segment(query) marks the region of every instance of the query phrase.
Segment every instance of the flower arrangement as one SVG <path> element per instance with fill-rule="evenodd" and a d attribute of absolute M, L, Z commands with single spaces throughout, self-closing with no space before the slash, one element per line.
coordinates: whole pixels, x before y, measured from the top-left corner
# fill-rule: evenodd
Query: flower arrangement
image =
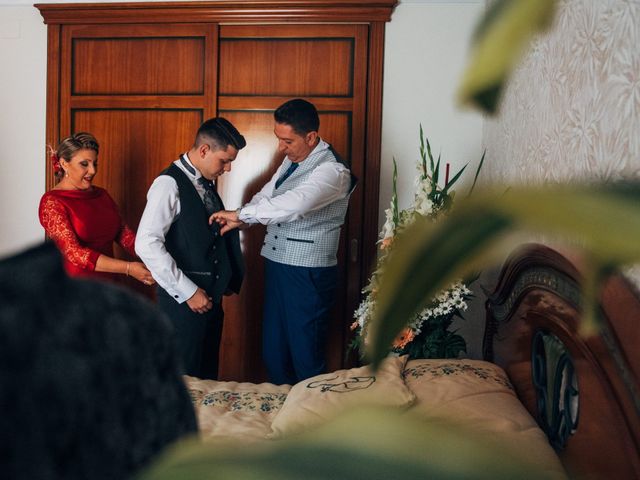
<path fill-rule="evenodd" d="M 416 190 L 413 205 L 406 209 L 399 211 L 397 193 L 397 166 L 394 158 L 393 191 L 390 207 L 385 211 L 386 221 L 380 234 L 378 262 L 369 282 L 362 292 L 364 297 L 354 314 L 355 321 L 350 328 L 355 331 L 355 337 L 350 346 L 363 356 L 367 341 L 368 325 L 375 308 L 379 279 L 384 270 L 386 261 L 393 248 L 395 237 L 421 216 L 435 221 L 450 210 L 455 194 L 452 188 L 468 165 L 463 166 L 449 181 L 449 164 L 446 165 L 446 174 L 443 188 L 439 183 L 441 159 L 434 160 L 429 142 L 420 124 L 420 159 L 417 164 Z M 412 358 L 448 358 L 457 357 L 460 352 L 466 353 L 466 343 L 464 338 L 449 329 L 456 315 L 462 318 L 462 314 L 468 307 L 467 301 L 474 296 L 466 284 L 471 282 L 457 281 L 441 292 L 421 311 L 416 314 L 396 338 L 390 348 L 390 353 L 400 355 L 408 354 Z M 484 160 L 484 153 L 478 167 L 470 193 L 473 189 Z"/>

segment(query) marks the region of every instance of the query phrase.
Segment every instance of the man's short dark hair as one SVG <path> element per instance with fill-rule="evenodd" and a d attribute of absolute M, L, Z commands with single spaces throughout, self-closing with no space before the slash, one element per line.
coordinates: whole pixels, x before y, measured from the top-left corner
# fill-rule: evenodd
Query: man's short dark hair
<path fill-rule="evenodd" d="M 61 480 L 102 479 L 127 479 L 146 465 L 167 446 L 182 436 L 196 431 L 195 414 L 180 372 L 174 337 L 168 320 L 151 302 L 120 287 L 102 282 L 69 278 L 64 272 L 60 254 L 53 244 L 49 243 L 0 262 L 0 423 L 0 471 L 3 477 L 16 480 L 39 479 Z"/>
<path fill-rule="evenodd" d="M 239 132 L 231 122 L 222 117 L 216 117 L 205 121 L 199 128 L 196 137 L 194 146 L 196 147 L 205 143 L 215 145 L 210 145 L 212 149 L 226 150 L 230 144 L 239 151 L 246 146 L 246 140 Z"/>
<path fill-rule="evenodd" d="M 303 136 L 310 132 L 319 130 L 320 121 L 316 107 L 311 103 L 305 100 L 297 98 L 286 102 L 276 109 L 274 113 L 274 118 L 277 123 L 285 124 L 291 126 L 296 134 Z"/>

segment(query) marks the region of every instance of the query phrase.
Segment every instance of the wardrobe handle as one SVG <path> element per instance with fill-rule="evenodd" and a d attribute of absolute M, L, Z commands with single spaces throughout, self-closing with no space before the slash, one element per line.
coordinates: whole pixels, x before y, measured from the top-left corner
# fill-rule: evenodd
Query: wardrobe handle
<path fill-rule="evenodd" d="M 350 243 L 351 243 L 350 248 L 350 259 L 352 263 L 357 263 L 358 259 L 358 239 L 354 238 L 353 238 Z"/>

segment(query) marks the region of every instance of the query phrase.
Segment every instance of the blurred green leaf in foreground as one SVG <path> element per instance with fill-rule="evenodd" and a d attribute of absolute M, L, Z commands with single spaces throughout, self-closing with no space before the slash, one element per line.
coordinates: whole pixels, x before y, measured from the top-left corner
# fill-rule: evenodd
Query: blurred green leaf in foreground
<path fill-rule="evenodd" d="M 496 0 L 491 3 L 478 25 L 472 39 L 471 57 L 464 73 L 458 93 L 460 104 L 476 106 L 488 113 L 495 113 L 504 87 L 508 79 L 534 34 L 547 29 L 552 23 L 556 6 L 556 0 Z"/>
<path fill-rule="evenodd" d="M 444 286 L 456 278 L 462 278 L 491 264 L 510 250 L 506 243 L 513 232 L 536 232 L 552 235 L 556 238 L 579 244 L 586 252 L 589 264 L 583 284 L 583 332 L 588 334 L 597 329 L 596 298 L 603 277 L 617 267 L 640 261 L 640 183 L 619 183 L 597 186 L 558 185 L 551 187 L 521 187 L 504 192 L 492 190 L 476 191 L 472 197 L 459 201 L 442 221 L 437 223 L 418 221 L 399 235 L 397 246 L 389 257 L 379 288 L 376 313 L 371 323 L 370 357 L 376 365 L 386 354 L 386 348 L 411 316 Z"/>
<path fill-rule="evenodd" d="M 497 443 L 443 419 L 426 419 L 418 415 L 387 409 L 359 408 L 315 429 L 285 440 L 266 442 L 240 448 L 227 442 L 182 444 L 142 475 L 141 480 L 211 480 L 215 479 L 252 480 L 296 480 L 333 479 L 337 480 L 442 479 L 492 479 L 545 479 L 549 476 L 538 468 L 510 454 L 508 446 Z"/>

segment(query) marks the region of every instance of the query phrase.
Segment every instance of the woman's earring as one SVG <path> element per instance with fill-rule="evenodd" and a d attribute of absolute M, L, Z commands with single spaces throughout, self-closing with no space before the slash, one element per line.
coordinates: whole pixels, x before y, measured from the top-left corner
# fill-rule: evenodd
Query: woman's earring
<path fill-rule="evenodd" d="M 69 177 L 69 175 L 67 171 L 65 169 L 65 175 L 63 176 L 68 177 Z"/>

